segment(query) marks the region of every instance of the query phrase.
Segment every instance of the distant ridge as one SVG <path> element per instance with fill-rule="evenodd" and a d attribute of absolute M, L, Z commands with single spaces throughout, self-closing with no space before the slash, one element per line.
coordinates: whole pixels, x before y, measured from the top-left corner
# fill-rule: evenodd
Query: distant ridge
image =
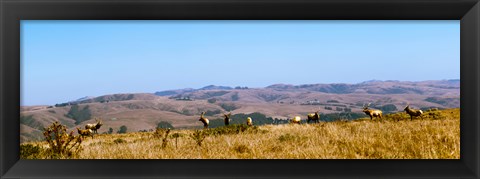
<path fill-rule="evenodd" d="M 431 87 L 438 88 L 448 88 L 452 89 L 459 88 L 460 80 L 456 79 L 452 79 L 448 80 L 435 80 L 412 82 L 408 81 L 388 80 L 384 81 L 378 80 L 371 80 L 353 84 L 344 83 L 316 84 L 303 84 L 299 85 L 285 84 L 275 84 L 262 88 L 255 88 L 258 89 L 270 89 L 280 91 L 305 91 L 320 92 L 336 94 L 349 94 L 356 93 L 379 94 L 428 94 L 431 89 L 426 89 Z M 190 88 L 174 90 L 171 90 L 156 92 L 155 95 L 162 96 L 182 95 L 188 93 L 196 92 L 202 90 L 232 90 L 237 89 L 226 86 L 220 86 L 211 85 L 196 89 Z"/>
<path fill-rule="evenodd" d="M 414 82 L 390 80 L 386 81 L 372 80 L 355 84 L 340 83 L 324 84 L 303 84 L 299 85 L 283 84 L 275 84 L 262 88 L 234 87 L 210 85 L 196 89 L 190 88 L 162 91 L 154 93 L 133 93 L 111 94 L 94 97 L 86 96 L 73 101 L 52 106 L 21 106 L 20 118 L 21 130 L 21 140 L 32 140 L 42 136 L 42 129 L 54 121 L 58 121 L 72 129 L 79 127 L 83 128 L 86 123 L 93 123 L 95 116 L 104 119 L 104 127 L 99 132 L 107 132 L 110 127 L 115 131 L 122 125 L 127 126 L 129 131 L 137 131 L 155 128 L 159 122 L 167 122 L 176 128 L 202 128 L 202 124 L 198 120 L 199 114 L 204 111 L 210 119 L 222 119 L 222 113 L 244 114 L 259 113 L 268 117 L 283 119 L 287 119 L 297 115 L 305 117 L 306 114 L 319 110 L 323 114 L 352 112 L 356 115 L 365 115 L 362 112 L 364 104 L 371 103 L 371 108 L 379 109 L 385 112 L 401 112 L 407 104 L 416 109 L 427 109 L 434 108 L 443 109 L 460 107 L 460 80 L 435 80 Z"/>

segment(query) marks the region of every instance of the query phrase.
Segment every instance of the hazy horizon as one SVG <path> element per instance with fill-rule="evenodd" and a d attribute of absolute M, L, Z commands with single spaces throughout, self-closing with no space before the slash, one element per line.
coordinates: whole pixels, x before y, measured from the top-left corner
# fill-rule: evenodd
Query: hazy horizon
<path fill-rule="evenodd" d="M 423 81 L 432 80 L 460 80 L 460 26 L 458 20 L 450 21 L 82 21 L 21 20 L 21 106 L 51 105 L 77 99 L 81 97 L 120 93 L 152 93 L 159 91 L 187 88 L 200 88 L 208 85 L 259 88 L 275 84 L 290 84 L 294 85 L 326 83 L 346 83 L 353 84 L 373 80 Z"/>

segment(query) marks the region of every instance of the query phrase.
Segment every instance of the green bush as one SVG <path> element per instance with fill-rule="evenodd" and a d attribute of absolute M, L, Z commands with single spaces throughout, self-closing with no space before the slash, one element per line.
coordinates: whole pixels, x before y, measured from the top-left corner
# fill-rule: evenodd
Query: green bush
<path fill-rule="evenodd" d="M 117 133 L 122 134 L 122 133 L 126 133 L 127 131 L 127 127 L 124 125 L 122 125 L 119 130 L 118 132 L 117 130 Z"/>
<path fill-rule="evenodd" d="M 31 144 L 21 144 L 20 147 L 20 158 L 23 159 L 38 159 L 42 158 L 40 157 L 43 150 L 44 149 L 36 145 L 35 146 Z"/>
<path fill-rule="evenodd" d="M 446 116 L 443 115 L 442 112 L 438 111 L 428 111 L 428 112 L 423 114 L 423 118 L 439 119 L 446 119 Z"/>

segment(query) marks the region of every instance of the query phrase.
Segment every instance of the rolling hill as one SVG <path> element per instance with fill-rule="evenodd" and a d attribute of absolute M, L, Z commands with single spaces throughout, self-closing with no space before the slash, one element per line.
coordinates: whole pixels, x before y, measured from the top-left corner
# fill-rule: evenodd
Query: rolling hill
<path fill-rule="evenodd" d="M 202 124 L 198 121 L 199 115 L 202 111 L 206 111 L 209 120 L 220 118 L 223 112 L 230 111 L 235 114 L 248 114 L 257 112 L 273 118 L 286 119 L 298 115 L 303 116 L 317 110 L 324 114 L 345 112 L 352 113 L 360 113 L 364 104 L 371 103 L 371 108 L 383 109 L 385 113 L 402 111 L 404 106 L 408 104 L 415 108 L 460 108 L 460 80 L 439 80 L 435 81 L 407 82 L 403 81 L 370 81 L 354 84 L 310 84 L 300 85 L 276 84 L 261 88 L 234 87 L 210 85 L 199 89 L 190 88 L 155 92 L 156 93 L 113 94 L 94 97 L 87 97 L 51 106 L 21 106 L 21 142 L 42 139 L 41 131 L 43 127 L 49 125 L 54 121 L 58 121 L 72 129 L 85 126 L 86 123 L 94 123 L 94 117 L 103 118 L 104 126 L 98 130 L 102 133 L 106 132 L 111 128 L 116 131 L 123 125 L 127 126 L 128 131 L 150 130 L 155 128 L 159 122 L 164 121 L 170 123 L 176 128 L 201 128 Z"/>

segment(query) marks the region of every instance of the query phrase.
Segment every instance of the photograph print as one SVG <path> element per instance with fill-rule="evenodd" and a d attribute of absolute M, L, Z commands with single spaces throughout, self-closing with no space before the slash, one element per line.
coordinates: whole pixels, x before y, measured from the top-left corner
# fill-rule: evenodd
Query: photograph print
<path fill-rule="evenodd" d="M 204 20 L 129 20 L 20 20 L 21 39 L 20 153 L 20 159 L 460 159 L 460 20 L 391 20 L 331 21 L 317 20 L 299 21 L 279 20 L 275 21 L 255 20 L 228 21 Z"/>

